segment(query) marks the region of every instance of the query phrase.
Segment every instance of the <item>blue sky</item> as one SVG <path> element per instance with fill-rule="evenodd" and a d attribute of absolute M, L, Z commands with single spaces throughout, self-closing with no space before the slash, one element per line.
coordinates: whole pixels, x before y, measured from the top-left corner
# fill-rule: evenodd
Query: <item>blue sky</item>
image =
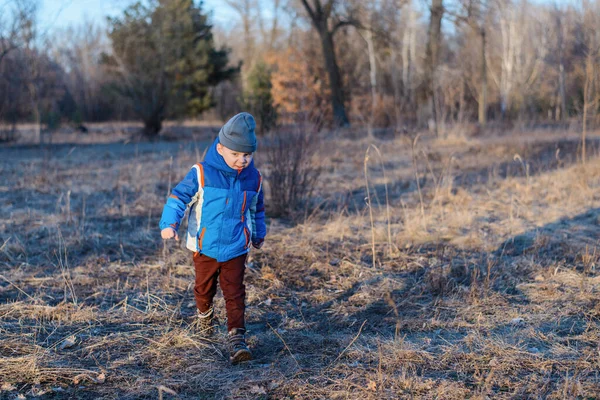
<path fill-rule="evenodd" d="M 74 25 L 79 25 L 86 21 L 91 21 L 99 25 L 103 25 L 106 20 L 105 16 L 114 16 L 118 15 L 130 4 L 136 2 L 136 0 L 41 0 L 41 7 L 39 15 L 41 25 L 44 30 L 52 31 Z M 204 0 L 204 10 L 209 11 L 212 15 L 213 23 L 226 31 L 231 24 L 231 21 L 237 21 L 239 17 L 229 6 L 223 4 L 222 0 Z M 577 4 L 578 0 L 529 0 L 535 3 L 539 3 L 556 2 L 563 5 L 570 4 Z M 418 0 L 415 4 L 422 4 Z"/>
<path fill-rule="evenodd" d="M 104 24 L 106 16 L 112 16 L 119 15 L 127 5 L 136 2 L 133 0 L 42 0 L 39 16 L 39 21 L 43 27 L 51 30 L 64 28 L 73 25 L 78 25 L 85 21 L 90 21 L 100 24 Z M 204 10 L 212 11 L 213 19 L 214 23 L 223 26 L 233 16 L 232 11 L 227 6 L 223 6 L 221 0 L 204 0 Z"/>

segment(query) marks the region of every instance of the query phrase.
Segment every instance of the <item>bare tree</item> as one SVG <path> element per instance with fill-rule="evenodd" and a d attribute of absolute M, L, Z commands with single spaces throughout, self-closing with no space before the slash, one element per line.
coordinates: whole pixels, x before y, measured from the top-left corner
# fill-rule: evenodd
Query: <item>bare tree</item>
<path fill-rule="evenodd" d="M 329 78 L 329 83 L 331 90 L 331 101 L 333 110 L 334 122 L 335 126 L 342 126 L 349 125 L 349 121 L 345 107 L 345 99 L 340 71 L 336 58 L 334 42 L 334 36 L 338 29 L 346 25 L 359 25 L 358 21 L 353 14 L 355 10 L 350 10 L 344 18 L 339 17 L 333 12 L 336 5 L 336 0 L 328 0 L 323 5 L 320 0 L 300 0 L 318 34 L 321 41 L 322 50 L 326 68 Z"/>
<path fill-rule="evenodd" d="M 256 9 L 256 0 L 224 0 L 228 5 L 238 13 L 242 22 L 244 39 L 243 54 L 242 77 L 242 84 L 245 90 L 248 73 L 252 67 L 255 53 L 255 43 L 254 36 L 252 32 L 253 11 Z"/>
<path fill-rule="evenodd" d="M 36 11 L 35 2 L 24 0 L 15 0 L 2 5 L 2 13 L 0 13 L 0 62 L 12 51 L 24 46 L 28 39 L 27 34 L 31 32 L 33 17 Z M 13 6 L 9 8 L 8 4 Z"/>
<path fill-rule="evenodd" d="M 538 78 L 542 68 L 547 46 L 545 42 L 545 37 L 542 33 L 543 28 L 537 16 L 531 12 L 529 5 L 526 0 L 521 1 L 519 9 L 511 0 L 496 0 L 495 4 L 498 10 L 500 34 L 496 40 L 500 61 L 500 70 L 499 74 L 490 69 L 492 77 L 499 87 L 500 91 L 500 105 L 503 118 L 505 117 L 513 99 L 518 95 L 522 98 L 526 95 Z M 522 39 L 527 36 L 527 41 Z"/>
<path fill-rule="evenodd" d="M 480 36 L 480 49 L 479 53 L 480 57 L 480 86 L 478 104 L 478 120 L 481 126 L 485 126 L 487 122 L 487 94 L 488 90 L 487 85 L 487 44 L 487 22 L 487 0 L 476 0 L 469 2 L 467 17 L 467 24 Z"/>
<path fill-rule="evenodd" d="M 381 74 L 390 73 L 394 100 L 394 112 L 396 123 L 396 131 L 404 130 L 403 113 L 410 109 L 414 99 L 414 90 L 418 87 L 417 60 L 417 41 L 418 15 L 412 0 L 388 0 L 383 4 L 380 21 L 386 21 L 385 27 L 387 32 L 386 39 L 389 47 L 385 50 L 389 54 L 388 71 L 383 70 Z"/>
<path fill-rule="evenodd" d="M 274 49 L 279 29 L 279 17 L 283 4 L 283 0 L 272 0 L 271 21 L 271 25 L 269 30 L 267 30 L 265 19 L 263 12 L 263 6 L 261 5 L 258 6 L 257 15 L 263 43 L 265 47 L 266 51 L 271 51 Z"/>
<path fill-rule="evenodd" d="M 487 122 L 488 84 L 487 45 L 487 28 L 489 24 L 489 7 L 488 0 L 467 0 L 460 3 L 461 9 L 457 12 L 449 12 L 457 24 L 463 24 L 469 27 L 472 31 L 476 33 L 479 39 L 479 48 L 478 52 L 479 68 L 478 103 L 478 122 L 483 128 Z"/>
<path fill-rule="evenodd" d="M 407 1 L 402 8 L 406 15 L 406 17 L 403 21 L 405 25 L 402 40 L 402 72 L 403 94 L 406 100 L 410 102 L 413 100 L 413 90 L 415 86 L 413 83 L 415 69 L 414 65 L 417 57 L 416 52 L 416 36 L 417 14 L 414 6 L 411 1 Z"/>
<path fill-rule="evenodd" d="M 100 120 L 106 112 L 102 107 L 102 97 L 100 92 L 103 84 L 107 81 L 105 70 L 100 64 L 103 53 L 107 53 L 109 49 L 105 32 L 91 21 L 87 21 L 77 27 L 70 27 L 57 33 L 53 38 L 53 58 L 68 72 L 68 79 L 66 84 L 78 108 L 77 118 L 88 120 Z"/>
<path fill-rule="evenodd" d="M 367 49 L 369 64 L 369 79 L 371 95 L 371 110 L 367 125 L 368 137 L 373 139 L 374 135 L 373 132 L 374 124 L 377 108 L 377 66 L 375 50 L 374 35 L 374 21 L 376 17 L 376 6 L 375 1 L 367 1 L 363 10 L 364 17 L 362 18 L 363 22 L 363 29 L 359 30 L 360 33 L 367 45 Z"/>
<path fill-rule="evenodd" d="M 564 12 L 555 5 L 551 13 L 553 18 L 554 26 L 553 26 L 556 38 L 556 51 L 555 56 L 557 60 L 556 64 L 558 69 L 558 89 L 557 94 L 558 100 L 556 103 L 555 120 L 562 120 L 567 117 L 566 94 L 566 70 L 565 72 L 566 57 L 565 53 L 567 36 L 567 26 L 563 21 Z"/>
<path fill-rule="evenodd" d="M 63 94 L 63 89 L 61 84 L 62 72 L 59 66 L 43 51 L 47 46 L 39 44 L 44 42 L 46 36 L 38 31 L 37 19 L 38 2 L 26 0 L 16 0 L 10 3 L 14 6 L 8 13 L 2 14 L 2 18 L 0 45 L 2 49 L 0 55 L 0 91 L 2 95 L 0 101 L 0 118 L 11 123 L 14 127 L 19 120 L 29 119 L 33 116 L 35 141 L 41 144 L 42 138 L 42 118 L 51 127 L 60 120 L 57 103 Z M 7 22 L 12 17 L 12 22 Z"/>
<path fill-rule="evenodd" d="M 31 110 L 34 118 L 35 136 L 38 143 L 42 144 L 40 103 L 42 99 L 40 84 L 44 81 L 41 78 L 42 70 L 40 67 L 40 58 L 35 48 L 37 40 L 42 40 L 38 36 L 37 13 L 38 11 L 36 2 L 25 2 L 17 1 L 18 6 L 17 9 L 19 17 L 24 23 L 20 26 L 21 32 L 23 53 L 25 57 L 23 65 L 24 86 L 28 92 Z"/>

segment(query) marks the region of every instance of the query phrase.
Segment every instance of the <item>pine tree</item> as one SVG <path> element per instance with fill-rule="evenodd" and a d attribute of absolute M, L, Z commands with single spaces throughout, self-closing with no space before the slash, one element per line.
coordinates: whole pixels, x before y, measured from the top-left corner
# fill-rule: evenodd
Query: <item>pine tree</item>
<path fill-rule="evenodd" d="M 240 69 L 227 67 L 228 61 L 228 51 L 224 49 L 215 49 L 208 17 L 201 11 L 201 3 L 196 5 L 193 0 L 152 0 L 144 3 L 139 2 L 127 8 L 121 17 L 109 18 L 109 36 L 112 42 L 113 54 L 104 56 L 104 63 L 110 67 L 116 78 L 114 88 L 124 97 L 130 100 L 137 115 L 144 121 L 144 133 L 152 137 L 159 133 L 165 118 L 178 117 L 200 113 L 212 106 L 210 88 L 224 80 L 231 79 Z"/>
<path fill-rule="evenodd" d="M 270 67 L 262 60 L 255 64 L 249 72 L 247 79 L 247 87 L 243 101 L 246 109 L 254 115 L 258 122 L 257 131 L 262 134 L 266 133 L 275 127 L 277 116 L 276 110 L 273 104 L 271 74 Z"/>

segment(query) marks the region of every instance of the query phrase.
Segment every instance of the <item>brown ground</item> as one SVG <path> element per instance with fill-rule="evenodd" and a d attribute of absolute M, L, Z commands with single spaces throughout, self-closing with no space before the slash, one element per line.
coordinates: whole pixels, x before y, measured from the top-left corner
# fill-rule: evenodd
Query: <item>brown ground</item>
<path fill-rule="evenodd" d="M 437 140 L 421 136 L 413 149 L 411 139 L 377 140 L 364 157 L 370 142 L 334 138 L 324 139 L 318 157 L 324 170 L 314 200 L 319 209 L 305 213 L 298 224 L 270 218 L 268 239 L 262 251 L 253 251 L 247 272 L 249 343 L 256 359 L 232 368 L 227 359 L 223 324 L 217 337 L 206 340 L 194 330 L 191 253 L 177 245 L 162 246 L 157 224 L 168 191 L 201 156 L 215 130 L 207 128 L 181 141 L 136 142 L 123 131 L 111 141 L 96 131 L 102 142 L 65 133 L 50 146 L 13 145 L 0 148 L 0 398 L 108 398 L 254 399 L 509 398 L 597 398 L 600 391 L 600 302 L 600 166 L 598 135 L 588 142 L 589 160 L 585 166 L 578 165 L 578 136 L 562 132 L 522 132 L 495 138 Z M 223 323 L 224 304 L 219 294 L 217 306 Z M 365 158 L 369 191 L 365 190 Z"/>

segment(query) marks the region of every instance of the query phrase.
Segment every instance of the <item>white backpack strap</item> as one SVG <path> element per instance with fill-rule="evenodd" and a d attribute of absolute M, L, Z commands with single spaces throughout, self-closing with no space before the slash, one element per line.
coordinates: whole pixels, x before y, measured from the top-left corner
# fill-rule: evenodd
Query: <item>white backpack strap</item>
<path fill-rule="evenodd" d="M 202 216 L 202 206 L 204 199 L 204 170 L 202 164 L 198 163 L 191 167 L 196 170 L 198 183 L 198 189 L 188 206 L 190 208 L 188 220 L 188 227 L 186 243 L 187 248 L 192 251 L 199 251 L 198 246 L 197 238 Z"/>
<path fill-rule="evenodd" d="M 198 183 L 200 188 L 204 188 L 204 172 L 203 165 L 200 163 L 196 163 L 193 168 L 195 168 L 197 172 L 198 178 Z"/>

